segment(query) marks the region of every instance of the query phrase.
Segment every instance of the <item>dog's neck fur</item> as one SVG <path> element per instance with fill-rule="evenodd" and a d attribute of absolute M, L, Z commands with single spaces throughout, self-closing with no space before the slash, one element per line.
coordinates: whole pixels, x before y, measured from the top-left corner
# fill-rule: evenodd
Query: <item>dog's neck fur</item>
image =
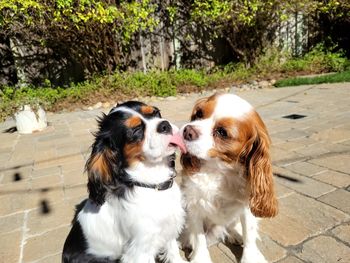
<path fill-rule="evenodd" d="M 247 183 L 246 171 L 243 165 L 239 164 L 229 167 L 221 162 L 210 161 L 210 162 L 203 161 L 201 164 L 200 171 L 190 175 L 183 175 L 183 182 L 182 187 L 187 188 L 193 187 L 196 191 L 200 191 L 200 189 L 204 189 L 203 194 L 197 193 L 205 199 L 215 199 L 219 203 L 225 202 L 232 203 L 238 202 L 244 204 L 248 204 Z M 191 191 L 185 191 L 185 193 L 191 193 Z M 199 184 L 201 187 L 194 186 Z M 187 198 L 187 200 L 192 200 L 194 199 Z M 220 195 L 216 194 L 220 191 Z"/>
<path fill-rule="evenodd" d="M 171 166 L 170 168 L 168 162 L 165 158 L 162 162 L 156 164 L 154 163 L 140 162 L 124 170 L 129 174 L 131 180 L 134 181 L 147 184 L 158 184 L 170 179 L 170 178 L 174 177 L 175 173 L 175 171 Z"/>

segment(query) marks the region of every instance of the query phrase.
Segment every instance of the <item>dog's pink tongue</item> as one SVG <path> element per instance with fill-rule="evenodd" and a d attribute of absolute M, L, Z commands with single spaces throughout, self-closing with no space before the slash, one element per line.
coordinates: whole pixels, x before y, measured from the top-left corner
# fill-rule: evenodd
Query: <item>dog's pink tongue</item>
<path fill-rule="evenodd" d="M 175 145 L 179 147 L 182 153 L 186 153 L 187 151 L 187 150 L 182 137 L 179 133 L 175 133 L 170 139 L 170 143 Z"/>

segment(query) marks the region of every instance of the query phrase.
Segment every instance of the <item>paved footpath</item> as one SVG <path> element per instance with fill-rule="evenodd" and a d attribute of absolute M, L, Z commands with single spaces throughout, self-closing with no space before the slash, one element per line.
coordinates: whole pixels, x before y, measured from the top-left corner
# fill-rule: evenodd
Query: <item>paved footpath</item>
<path fill-rule="evenodd" d="M 337 262 L 350 262 L 350 83 L 246 91 L 237 93 L 252 103 L 265 120 L 273 142 L 272 153 L 277 190 L 280 206 L 280 214 L 274 219 L 260 220 L 261 239 L 259 245 L 269 262 L 293 263 L 306 262 L 328 263 Z M 96 128 L 95 118 L 101 114 L 101 110 L 48 114 L 49 127 L 45 131 L 29 135 L 20 135 L 16 133 L 0 133 L 0 262 L 60 262 L 61 250 L 74 213 L 74 206 L 87 196 L 86 189 L 86 175 L 82 172 L 93 138 L 91 134 Z M 173 100 L 165 100 L 152 103 L 160 108 L 164 116 L 178 125 L 185 123 L 188 118 L 194 102 L 201 97 L 212 93 L 191 95 Z M 242 250 L 239 246 L 220 244 L 209 249 L 215 263 L 237 262 Z M 11 120 L 0 124 L 1 131 L 15 125 Z M 290 119 L 283 117 L 294 114 L 306 116 L 304 118 Z"/>

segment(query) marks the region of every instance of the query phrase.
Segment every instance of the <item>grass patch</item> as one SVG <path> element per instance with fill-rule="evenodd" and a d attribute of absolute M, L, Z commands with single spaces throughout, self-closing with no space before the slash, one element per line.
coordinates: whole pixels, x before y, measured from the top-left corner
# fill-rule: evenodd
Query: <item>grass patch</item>
<path fill-rule="evenodd" d="M 310 85 L 326 83 L 350 82 L 350 70 L 348 71 L 347 71 L 331 74 L 313 77 L 299 77 L 280 80 L 275 83 L 275 86 L 278 87 L 297 86 L 302 85 Z"/>
<path fill-rule="evenodd" d="M 100 101 L 104 102 L 109 101 L 119 101 L 137 97 L 154 96 L 163 97 L 174 96 L 179 92 L 197 92 L 217 84 L 225 78 L 217 72 L 211 73 L 195 70 L 183 69 L 178 71 L 172 70 L 163 72 L 157 71 L 152 71 L 145 74 L 142 72 L 116 72 L 112 75 L 102 76 L 96 76 L 90 80 L 76 84 L 72 83 L 70 87 L 51 87 L 50 82 L 46 82 L 46 86 L 42 87 L 25 86 L 23 87 L 0 87 L 0 121 L 11 115 L 21 106 L 26 104 L 33 105 L 42 105 L 46 110 L 53 111 L 58 111 L 63 109 L 70 110 L 84 106 L 88 106 Z"/>

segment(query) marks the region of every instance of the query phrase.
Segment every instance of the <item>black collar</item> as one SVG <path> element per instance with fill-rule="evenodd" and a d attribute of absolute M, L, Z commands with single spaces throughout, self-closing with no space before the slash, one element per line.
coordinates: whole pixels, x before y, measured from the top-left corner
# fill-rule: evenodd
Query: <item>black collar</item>
<path fill-rule="evenodd" d="M 124 181 L 124 183 L 128 185 L 130 187 L 135 186 L 147 188 L 153 189 L 157 191 L 161 191 L 169 189 L 173 186 L 174 179 L 176 176 L 176 172 L 174 172 L 174 174 L 167 180 L 161 183 L 157 184 L 149 184 L 143 183 L 136 181 Z"/>
<path fill-rule="evenodd" d="M 147 184 L 139 182 L 134 182 L 132 183 L 135 187 L 136 186 L 147 188 L 150 188 L 155 190 L 160 191 L 166 190 L 172 187 L 174 179 L 175 178 L 172 178 L 164 182 L 157 184 Z"/>

